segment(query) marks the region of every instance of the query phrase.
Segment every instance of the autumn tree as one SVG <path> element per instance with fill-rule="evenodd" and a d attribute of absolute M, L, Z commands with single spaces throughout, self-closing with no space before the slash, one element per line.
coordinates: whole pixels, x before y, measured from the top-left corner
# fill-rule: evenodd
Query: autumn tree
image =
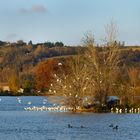
<path fill-rule="evenodd" d="M 116 95 L 120 98 L 120 104 L 126 107 L 132 105 L 136 104 L 136 98 L 134 98 L 139 96 L 140 86 L 140 76 L 139 69 L 135 67 L 129 67 L 131 68 L 125 67 L 124 72 L 126 73 L 124 74 L 122 71 L 121 75 L 125 75 L 126 76 L 120 76 L 121 78 L 121 82 L 119 86 L 118 85 L 116 89 L 117 93 Z"/>
<path fill-rule="evenodd" d="M 129 68 L 127 72 L 128 74 L 128 89 L 127 87 L 129 95 L 129 100 L 131 104 L 134 104 L 135 102 L 135 96 L 139 96 L 140 86 L 140 74 L 138 68 L 133 67 Z"/>
<path fill-rule="evenodd" d="M 15 75 L 11 75 L 13 76 L 9 77 L 8 86 L 9 84 L 10 91 L 11 91 L 15 94 L 17 94 L 19 87 L 18 77 Z"/>
<path fill-rule="evenodd" d="M 6 67 L 0 70 L 0 82 L 3 83 L 8 83 L 9 77 L 11 77 L 12 74 L 14 74 L 14 70 Z"/>
<path fill-rule="evenodd" d="M 48 88 L 52 79 L 52 74 L 56 69 L 57 71 L 57 64 L 56 66 L 57 61 L 53 59 L 50 59 L 46 61 L 45 60 L 38 63 L 36 67 L 35 68 L 35 74 L 36 88 L 40 90 L 44 90 Z"/>
<path fill-rule="evenodd" d="M 34 51 L 34 56 L 37 58 L 42 58 L 45 54 L 45 49 L 42 45 L 38 45 L 36 49 Z"/>

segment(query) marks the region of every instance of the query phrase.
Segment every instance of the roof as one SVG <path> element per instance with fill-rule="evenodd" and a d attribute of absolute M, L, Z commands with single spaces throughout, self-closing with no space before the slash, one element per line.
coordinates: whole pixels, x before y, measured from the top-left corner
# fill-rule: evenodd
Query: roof
<path fill-rule="evenodd" d="M 120 99 L 116 96 L 108 96 L 107 99 L 107 101 L 111 101 L 118 100 Z"/>

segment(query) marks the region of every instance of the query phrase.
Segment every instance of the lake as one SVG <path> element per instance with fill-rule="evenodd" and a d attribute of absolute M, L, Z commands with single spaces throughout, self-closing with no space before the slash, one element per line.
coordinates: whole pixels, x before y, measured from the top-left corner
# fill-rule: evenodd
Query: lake
<path fill-rule="evenodd" d="M 25 111 L 23 107 L 42 106 L 50 106 L 53 105 L 47 102 L 45 104 L 46 98 L 44 97 L 0 97 L 0 140 L 140 140 L 140 114 L 118 114 L 104 113 L 100 114 L 94 113 L 77 113 L 77 114 L 65 112 L 66 113 L 60 112 L 34 111 Z M 114 125 L 118 125 L 118 130 L 113 130 L 109 125 L 113 123 Z M 68 124 L 70 124 L 74 127 L 68 128 Z M 85 127 L 81 129 L 81 125 Z"/>

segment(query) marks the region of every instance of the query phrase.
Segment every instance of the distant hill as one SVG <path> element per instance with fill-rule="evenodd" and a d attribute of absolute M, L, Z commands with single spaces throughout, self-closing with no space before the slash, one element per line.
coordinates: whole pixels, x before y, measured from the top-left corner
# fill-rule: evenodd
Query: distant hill
<path fill-rule="evenodd" d="M 85 51 L 85 47 L 77 46 L 65 46 L 62 42 L 58 42 L 54 43 L 49 42 L 34 44 L 31 41 L 27 44 L 21 40 L 15 43 L 12 43 L 0 41 L 0 82 L 7 82 L 8 79 L 11 74 L 11 73 L 15 73 L 19 75 L 22 75 L 26 73 L 33 73 L 34 69 L 34 68 L 40 61 L 50 59 L 50 58 L 57 59 L 63 58 L 64 59 L 71 56 L 78 54 L 76 53 L 81 53 L 81 54 Z M 135 66 L 139 67 L 140 65 L 140 46 L 127 46 L 123 47 L 120 47 L 121 51 L 121 65 L 132 66 L 132 65 Z"/>

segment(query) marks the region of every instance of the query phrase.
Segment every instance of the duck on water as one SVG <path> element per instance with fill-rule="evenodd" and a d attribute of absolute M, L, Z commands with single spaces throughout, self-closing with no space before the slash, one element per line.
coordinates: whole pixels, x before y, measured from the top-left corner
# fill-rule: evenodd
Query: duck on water
<path fill-rule="evenodd" d="M 73 126 L 69 124 L 68 123 L 68 128 L 73 128 Z M 80 127 L 81 128 L 85 128 L 82 124 Z M 75 128 L 76 128 L 76 127 L 75 126 Z"/>
<path fill-rule="evenodd" d="M 113 130 L 118 130 L 118 125 L 114 126 L 113 124 L 110 124 L 109 127 L 112 127 Z"/>

